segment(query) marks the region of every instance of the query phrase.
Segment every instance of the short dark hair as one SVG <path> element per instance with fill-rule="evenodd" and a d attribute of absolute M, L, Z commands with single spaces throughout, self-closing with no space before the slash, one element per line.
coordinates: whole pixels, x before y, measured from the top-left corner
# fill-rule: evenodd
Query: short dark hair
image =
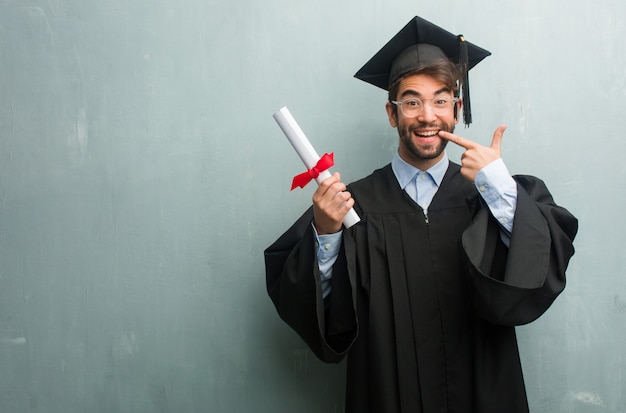
<path fill-rule="evenodd" d="M 461 71 L 459 65 L 447 60 L 440 60 L 426 66 L 418 68 L 404 74 L 394 81 L 392 83 L 389 88 L 389 100 L 390 102 L 397 99 L 397 95 L 401 81 L 407 76 L 416 75 L 427 75 L 444 84 L 454 95 L 458 97 L 460 86 Z M 397 106 L 393 104 L 394 108 L 394 113 L 397 113 Z"/>

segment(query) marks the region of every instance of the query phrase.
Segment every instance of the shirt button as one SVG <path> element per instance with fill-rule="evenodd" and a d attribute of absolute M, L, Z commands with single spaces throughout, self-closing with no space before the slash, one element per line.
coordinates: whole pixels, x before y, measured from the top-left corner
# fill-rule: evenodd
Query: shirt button
<path fill-rule="evenodd" d="M 505 224 L 509 222 L 508 218 L 504 217 L 506 218 L 501 218 L 500 221 L 501 223 Z"/>
<path fill-rule="evenodd" d="M 480 185 L 479 190 L 482 192 L 486 191 L 487 187 L 484 185 Z"/>
<path fill-rule="evenodd" d="M 326 243 L 324 246 L 325 249 L 328 250 L 331 248 L 331 244 L 330 243 Z"/>

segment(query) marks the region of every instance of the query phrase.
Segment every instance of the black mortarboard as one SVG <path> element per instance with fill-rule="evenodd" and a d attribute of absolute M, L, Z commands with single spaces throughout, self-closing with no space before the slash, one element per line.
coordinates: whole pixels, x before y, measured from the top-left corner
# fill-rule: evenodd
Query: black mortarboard
<path fill-rule="evenodd" d="M 463 103 L 464 124 L 469 125 L 471 121 L 471 109 L 469 97 L 468 71 L 492 53 L 464 40 L 463 35 L 455 35 L 421 18 L 416 16 L 401 30 L 355 74 L 355 77 L 383 89 L 388 90 L 391 84 L 401 76 L 411 71 L 428 65 L 438 60 L 446 59 L 460 65 L 462 74 L 461 83 Z"/>

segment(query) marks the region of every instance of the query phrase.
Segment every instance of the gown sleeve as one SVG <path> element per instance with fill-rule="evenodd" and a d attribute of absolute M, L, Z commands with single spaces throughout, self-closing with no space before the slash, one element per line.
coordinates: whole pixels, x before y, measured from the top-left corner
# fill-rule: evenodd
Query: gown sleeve
<path fill-rule="evenodd" d="M 266 282 L 267 291 L 281 319 L 294 329 L 319 359 L 326 362 L 337 363 L 343 359 L 356 336 L 356 313 L 353 303 L 353 290 L 348 279 L 343 243 L 337 261 L 333 267 L 333 276 L 331 280 L 331 292 L 325 301 L 322 295 L 321 283 L 317 261 L 313 230 L 311 224 L 313 215 L 311 207 L 273 244 L 265 250 Z"/>
<path fill-rule="evenodd" d="M 518 196 L 513 228 L 509 248 L 503 245 L 499 236 L 500 228 L 486 208 L 480 208 L 469 227 L 464 232 L 462 238 L 463 251 L 466 264 L 467 278 L 473 304 L 479 315 L 492 323 L 512 326 L 526 324 L 533 321 L 543 314 L 565 287 L 565 272 L 570 259 L 574 253 L 573 241 L 578 229 L 578 220 L 562 207 L 557 206 L 544 183 L 536 177 L 514 176 L 518 186 Z"/>

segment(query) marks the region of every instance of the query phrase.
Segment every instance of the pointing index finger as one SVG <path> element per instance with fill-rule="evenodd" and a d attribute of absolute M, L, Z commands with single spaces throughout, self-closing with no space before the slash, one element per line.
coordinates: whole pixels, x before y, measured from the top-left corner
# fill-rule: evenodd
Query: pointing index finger
<path fill-rule="evenodd" d="M 477 143 L 454 134 L 444 131 L 439 131 L 439 136 L 442 138 L 452 142 L 466 149 L 471 149 L 475 148 L 478 144 Z"/>

